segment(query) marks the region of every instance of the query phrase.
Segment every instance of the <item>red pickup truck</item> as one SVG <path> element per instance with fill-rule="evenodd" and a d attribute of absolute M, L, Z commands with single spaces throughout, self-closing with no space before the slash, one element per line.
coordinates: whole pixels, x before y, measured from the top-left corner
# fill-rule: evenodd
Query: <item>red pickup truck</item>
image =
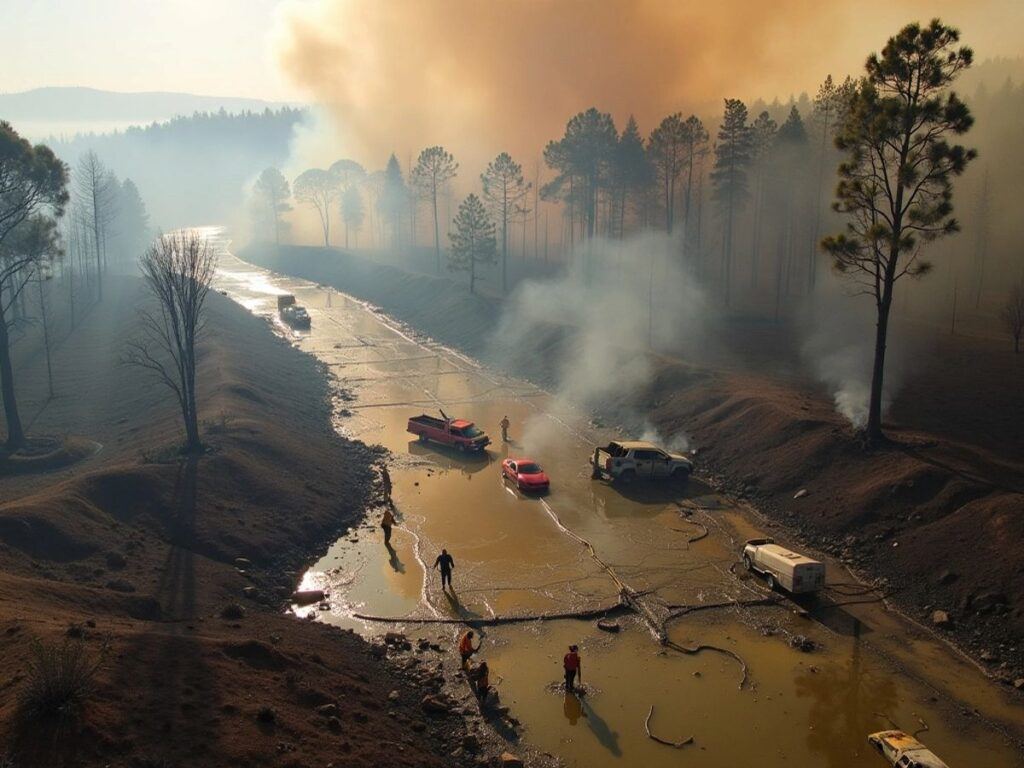
<path fill-rule="evenodd" d="M 483 451 L 486 445 L 490 444 L 490 438 L 470 421 L 459 419 L 449 419 L 442 410 L 440 419 L 426 414 L 412 417 L 408 420 L 407 431 L 418 436 L 422 440 L 430 440 L 441 444 L 455 447 L 458 451 Z"/>

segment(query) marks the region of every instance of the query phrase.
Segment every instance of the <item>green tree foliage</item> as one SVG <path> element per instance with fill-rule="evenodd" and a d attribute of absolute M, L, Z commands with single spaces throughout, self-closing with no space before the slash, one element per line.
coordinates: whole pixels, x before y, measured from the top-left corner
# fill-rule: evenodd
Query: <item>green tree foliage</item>
<path fill-rule="evenodd" d="M 694 173 L 696 168 L 708 151 L 707 146 L 709 139 L 709 135 L 702 122 L 697 116 L 691 115 L 684 123 L 686 145 L 686 183 L 684 189 L 684 234 L 689 238 L 689 225 L 693 192 Z"/>
<path fill-rule="evenodd" d="M 433 146 L 422 150 L 411 174 L 411 182 L 420 195 L 431 203 L 433 215 L 436 265 L 437 273 L 441 272 L 441 256 L 438 214 L 438 195 L 446 183 L 455 178 L 459 167 L 453 156 L 441 146 Z"/>
<path fill-rule="evenodd" d="M 722 266 L 725 303 L 729 305 L 731 294 L 734 223 L 736 216 L 749 194 L 748 170 L 752 159 L 752 140 L 751 129 L 747 122 L 747 109 L 741 100 L 726 98 L 723 121 L 719 129 L 715 164 L 711 177 L 714 187 L 714 198 L 722 215 L 723 227 L 723 243 Z"/>
<path fill-rule="evenodd" d="M 408 192 L 399 162 L 392 152 L 384 170 L 383 187 L 377 204 L 381 217 L 390 231 L 392 249 L 398 249 L 399 243 L 402 221 L 408 205 Z"/>
<path fill-rule="evenodd" d="M 796 270 L 798 253 L 803 253 L 802 247 L 798 249 L 800 225 L 806 208 L 800 204 L 806 199 L 807 174 L 808 136 L 797 106 L 793 103 L 785 121 L 776 133 L 772 155 L 772 177 L 773 216 L 778 226 L 778 243 L 775 276 L 775 320 L 780 318 L 783 301 L 788 293 Z"/>
<path fill-rule="evenodd" d="M 570 201 L 570 205 L 578 204 L 583 216 L 587 239 L 594 237 L 600 191 L 608 187 L 618 137 L 612 116 L 592 108 L 580 113 L 569 120 L 563 137 L 559 140 L 549 142 L 544 151 L 544 159 L 549 168 L 557 172 L 556 178 L 547 184 L 542 192 L 546 199 L 561 196 Z"/>
<path fill-rule="evenodd" d="M 522 202 L 532 185 L 524 179 L 521 165 L 515 162 L 508 153 L 503 152 L 490 162 L 481 177 L 483 197 L 495 218 L 501 225 L 501 254 L 502 293 L 507 292 L 508 227 L 510 222 L 522 206 Z"/>
<path fill-rule="evenodd" d="M 778 127 L 767 111 L 761 111 L 751 127 L 751 159 L 753 171 L 753 206 L 751 276 L 751 286 L 756 288 L 760 269 L 761 228 L 765 203 L 765 178 L 770 159 L 770 155 Z"/>
<path fill-rule="evenodd" d="M 54 218 L 61 216 L 68 199 L 66 166 L 44 145 L 33 146 L 23 138 L 6 122 L 0 120 L 0 386 L 7 428 L 6 447 L 11 450 L 23 447 L 26 439 L 17 405 L 9 336 L 12 309 L 39 266 L 40 254 L 14 247 L 14 233 L 32 217 L 40 214 Z"/>
<path fill-rule="evenodd" d="M 319 216 L 324 240 L 324 247 L 330 247 L 330 218 L 331 210 L 339 194 L 339 185 L 337 177 L 329 171 L 318 169 L 309 169 L 300 174 L 294 181 L 294 195 L 296 200 L 314 209 Z"/>
<path fill-rule="evenodd" d="M 875 349 L 866 435 L 871 443 L 882 439 L 882 407 L 888 323 L 895 283 L 903 276 L 922 276 L 931 266 L 919 256 L 924 245 L 960 229 L 952 213 L 953 179 L 961 174 L 977 152 L 949 140 L 967 132 L 973 123 L 971 112 L 950 87 L 959 73 L 971 65 L 973 54 L 970 48 L 959 46 L 959 31 L 935 19 L 929 25 L 909 24 L 887 42 L 880 55 L 872 54 L 866 64 L 866 74 L 852 97 L 835 142 L 847 158 L 840 164 L 835 209 L 847 218 L 846 232 L 825 238 L 823 245 L 838 269 L 875 302 L 877 314 Z"/>
<path fill-rule="evenodd" d="M 451 246 L 448 266 L 452 271 L 469 271 L 471 293 L 475 292 L 476 270 L 478 264 L 489 264 L 495 262 L 497 253 L 495 227 L 482 202 L 476 195 L 470 194 L 459 206 L 458 212 L 453 221 L 453 230 L 450 234 Z"/>
<path fill-rule="evenodd" d="M 652 182 L 654 172 L 635 118 L 631 115 L 616 145 L 611 172 L 611 181 L 615 216 L 608 229 L 614 234 L 615 229 L 620 237 L 624 234 L 624 220 L 628 201 L 632 198 L 635 206 L 642 198 L 643 192 Z"/>
<path fill-rule="evenodd" d="M 680 112 L 665 118 L 651 134 L 648 143 L 648 154 L 661 190 L 666 232 L 672 234 L 676 205 L 676 185 L 687 161 L 687 143 L 686 128 Z"/>
<path fill-rule="evenodd" d="M 273 232 L 275 243 L 280 245 L 282 225 L 281 215 L 291 210 L 290 199 L 291 193 L 288 181 L 276 167 L 268 167 L 263 170 L 254 185 L 253 189 L 257 202 L 257 209 L 259 217 L 270 224 L 269 230 Z"/>
<path fill-rule="evenodd" d="M 341 201 L 341 213 L 345 228 L 344 245 L 347 249 L 350 244 L 350 230 L 361 226 L 364 212 L 361 193 L 359 187 L 365 182 L 367 175 L 365 168 L 359 163 L 350 159 L 340 159 L 330 166 L 329 170 L 337 179 Z"/>
<path fill-rule="evenodd" d="M 346 227 L 345 246 L 349 248 L 349 234 L 350 230 L 355 234 L 354 244 L 358 248 L 358 233 L 362 226 L 364 220 L 365 210 L 361 191 L 359 185 L 351 185 L 344 192 L 342 197 L 341 208 L 342 217 Z"/>

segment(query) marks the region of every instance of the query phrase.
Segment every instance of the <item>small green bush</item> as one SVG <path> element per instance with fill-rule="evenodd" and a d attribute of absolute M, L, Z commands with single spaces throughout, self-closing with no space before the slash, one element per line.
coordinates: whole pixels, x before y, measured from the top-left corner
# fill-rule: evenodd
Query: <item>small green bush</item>
<path fill-rule="evenodd" d="M 62 642 L 47 643 L 37 640 L 32 641 L 30 662 L 25 684 L 19 694 L 19 711 L 24 718 L 70 719 L 75 716 L 93 689 L 93 681 L 105 658 L 106 650 L 105 645 L 98 654 L 90 653 L 81 639 L 65 638 Z"/>

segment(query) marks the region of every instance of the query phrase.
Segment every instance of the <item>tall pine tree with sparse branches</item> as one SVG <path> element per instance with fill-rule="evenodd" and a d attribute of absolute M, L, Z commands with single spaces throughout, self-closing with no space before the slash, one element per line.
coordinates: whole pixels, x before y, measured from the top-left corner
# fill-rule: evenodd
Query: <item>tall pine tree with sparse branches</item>
<path fill-rule="evenodd" d="M 436 269 L 439 274 L 441 270 L 441 256 L 438 213 L 438 194 L 445 184 L 456 176 L 459 166 L 452 155 L 439 145 L 423 149 L 411 174 L 411 182 L 422 197 L 430 201 L 433 213 Z"/>
<path fill-rule="evenodd" d="M 723 222 L 722 255 L 723 286 L 725 303 L 729 304 L 731 297 L 731 287 L 734 227 L 735 217 L 748 195 L 748 170 L 752 157 L 752 131 L 747 123 L 748 111 L 742 101 L 735 99 L 726 99 L 723 121 L 719 129 L 715 155 L 715 164 L 711 177 L 714 187 L 714 198 L 719 207 Z"/>
<path fill-rule="evenodd" d="M 853 94 L 836 138 L 836 146 L 848 156 L 840 165 L 835 210 L 848 218 L 845 232 L 825 238 L 823 245 L 838 269 L 863 293 L 871 297 L 876 307 L 875 347 L 866 433 L 868 443 L 881 441 L 885 362 L 889 317 L 896 282 L 904 276 L 918 277 L 927 273 L 931 265 L 920 257 L 923 246 L 960 228 L 952 213 L 953 179 L 962 174 L 977 152 L 949 140 L 966 133 L 974 122 L 969 109 L 950 88 L 957 75 L 972 64 L 972 49 L 958 45 L 960 32 L 936 19 L 926 26 L 909 24 L 887 42 L 880 55 L 872 54 L 866 64 L 866 74 Z"/>

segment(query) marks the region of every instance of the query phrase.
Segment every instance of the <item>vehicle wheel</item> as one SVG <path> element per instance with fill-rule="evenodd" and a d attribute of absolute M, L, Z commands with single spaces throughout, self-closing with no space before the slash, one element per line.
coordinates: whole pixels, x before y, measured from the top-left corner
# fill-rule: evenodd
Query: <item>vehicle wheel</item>
<path fill-rule="evenodd" d="M 466 449 L 465 445 L 460 443 L 455 446 L 460 453 L 465 453 Z"/>
<path fill-rule="evenodd" d="M 635 470 L 629 469 L 621 473 L 620 478 L 624 483 L 630 483 L 635 480 L 636 474 Z"/>
<path fill-rule="evenodd" d="M 743 565 L 747 571 L 752 571 L 752 563 L 748 555 L 743 555 Z"/>
<path fill-rule="evenodd" d="M 767 586 L 771 591 L 775 591 L 777 585 L 776 580 L 772 574 L 767 574 Z"/>

